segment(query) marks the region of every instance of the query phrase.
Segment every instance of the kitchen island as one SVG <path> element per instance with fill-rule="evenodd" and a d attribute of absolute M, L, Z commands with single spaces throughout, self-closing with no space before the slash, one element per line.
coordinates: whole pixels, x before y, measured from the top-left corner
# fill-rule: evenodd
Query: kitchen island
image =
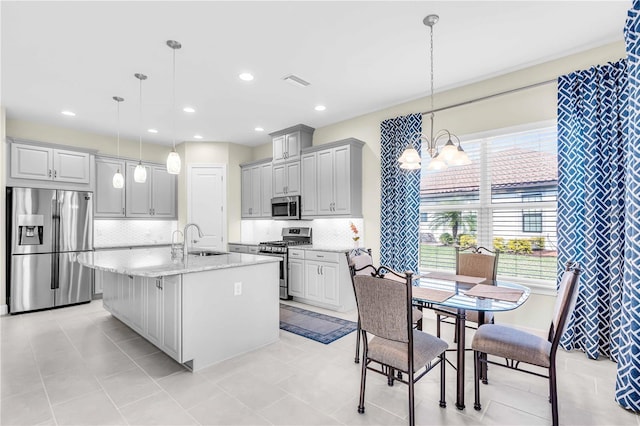
<path fill-rule="evenodd" d="M 177 361 L 194 371 L 277 341 L 279 334 L 279 266 L 277 258 L 249 254 L 204 252 L 200 255 L 190 255 L 174 259 L 168 247 L 125 250 L 106 250 L 78 255 L 78 262 L 95 270 L 102 275 L 104 285 L 103 304 L 106 310 Z"/>

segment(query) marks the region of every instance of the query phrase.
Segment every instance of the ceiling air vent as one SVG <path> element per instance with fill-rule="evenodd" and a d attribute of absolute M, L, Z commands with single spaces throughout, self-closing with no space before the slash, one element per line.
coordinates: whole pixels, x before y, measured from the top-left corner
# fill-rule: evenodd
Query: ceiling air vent
<path fill-rule="evenodd" d="M 295 75 L 291 74 L 284 77 L 283 76 L 283 80 L 295 86 L 302 87 L 306 87 L 310 85 L 310 83 Z"/>

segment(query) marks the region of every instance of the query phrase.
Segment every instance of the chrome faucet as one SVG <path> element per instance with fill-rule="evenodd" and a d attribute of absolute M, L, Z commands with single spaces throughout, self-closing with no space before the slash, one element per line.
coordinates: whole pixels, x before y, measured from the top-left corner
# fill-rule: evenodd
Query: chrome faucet
<path fill-rule="evenodd" d="M 187 231 L 189 227 L 194 226 L 197 230 L 200 238 L 204 237 L 204 235 L 198 225 L 194 223 L 187 223 L 184 228 L 183 233 L 184 237 L 183 238 L 183 247 L 184 257 L 186 258 L 188 254 L 188 244 Z M 196 242 L 195 240 L 192 242 Z"/>

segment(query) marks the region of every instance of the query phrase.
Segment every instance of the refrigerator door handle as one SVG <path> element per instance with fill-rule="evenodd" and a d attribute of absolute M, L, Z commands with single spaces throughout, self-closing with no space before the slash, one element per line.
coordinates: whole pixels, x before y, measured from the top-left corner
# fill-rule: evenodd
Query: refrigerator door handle
<path fill-rule="evenodd" d="M 58 286 L 58 255 L 55 253 L 51 255 L 51 282 L 50 287 L 53 291 L 54 290 L 59 287 Z"/>

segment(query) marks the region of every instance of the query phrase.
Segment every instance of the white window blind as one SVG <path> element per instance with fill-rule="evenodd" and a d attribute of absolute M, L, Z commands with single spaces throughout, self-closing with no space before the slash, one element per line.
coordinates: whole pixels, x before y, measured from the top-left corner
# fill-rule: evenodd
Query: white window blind
<path fill-rule="evenodd" d="M 555 282 L 557 257 L 556 216 L 557 182 L 557 139 L 555 126 L 524 131 L 504 133 L 463 142 L 463 146 L 473 163 L 467 166 L 453 167 L 440 171 L 427 171 L 428 158 L 424 158 L 421 185 L 421 250 L 420 265 L 422 270 L 455 270 L 455 246 L 478 245 L 500 252 L 498 276 L 515 280 L 539 280 L 552 286 Z"/>

